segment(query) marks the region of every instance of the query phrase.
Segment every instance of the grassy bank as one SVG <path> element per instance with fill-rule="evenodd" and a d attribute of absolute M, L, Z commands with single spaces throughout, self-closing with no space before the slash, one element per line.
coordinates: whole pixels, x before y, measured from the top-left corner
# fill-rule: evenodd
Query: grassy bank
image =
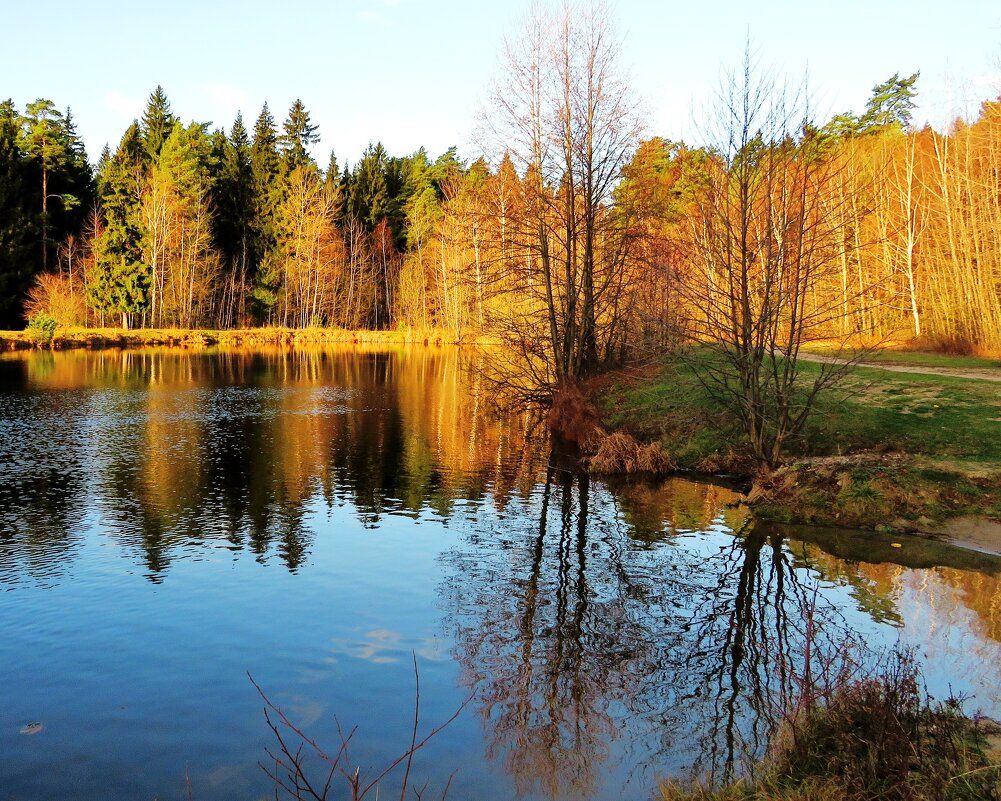
<path fill-rule="evenodd" d="M 783 521 L 933 531 L 945 520 L 973 515 L 1001 517 L 1001 390 L 997 383 L 951 376 L 896 372 L 872 368 L 858 368 L 838 387 L 821 395 L 800 439 L 790 443 L 787 464 L 757 484 L 751 498 L 760 516 Z M 711 398 L 685 360 L 669 359 L 645 370 L 619 374 L 593 393 L 607 426 L 661 446 L 679 466 L 706 473 L 728 472 L 751 478 L 758 472 L 744 444 L 743 434 L 735 417 Z M 802 369 L 807 379 L 821 366 L 803 362 Z"/>
<path fill-rule="evenodd" d="M 49 341 L 32 331 L 0 331 L 0 350 L 40 348 L 60 349 L 71 348 L 126 348 L 156 346 L 195 348 L 214 346 L 282 345 L 286 346 L 334 344 L 382 344 L 389 345 L 412 344 L 486 344 L 477 338 L 462 337 L 461 343 L 453 333 L 444 331 L 393 330 L 383 331 L 322 328 L 302 329 L 266 328 L 219 330 L 157 329 L 59 328 Z"/>
<path fill-rule="evenodd" d="M 784 713 L 765 758 L 752 768 L 748 777 L 721 787 L 668 782 L 661 785 L 661 801 L 987 801 L 1001 797 L 1001 765 L 997 764 L 1000 727 L 993 721 L 966 717 L 957 699 L 938 701 L 930 697 L 909 653 L 898 653 L 890 657 L 876 675 L 857 677 L 835 676 L 832 686 L 804 684 L 800 695 Z"/>

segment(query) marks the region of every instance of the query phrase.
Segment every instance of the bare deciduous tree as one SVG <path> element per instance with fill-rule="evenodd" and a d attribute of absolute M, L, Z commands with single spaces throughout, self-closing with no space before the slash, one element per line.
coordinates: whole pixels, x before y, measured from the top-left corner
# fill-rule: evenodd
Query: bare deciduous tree
<path fill-rule="evenodd" d="M 516 348 L 536 364 L 535 374 L 551 387 L 574 380 L 591 371 L 607 356 L 622 316 L 617 304 L 622 266 L 627 254 L 623 226 L 612 210 L 612 190 L 640 137 L 638 106 L 618 66 L 618 44 L 603 4 L 565 4 L 554 14 L 535 6 L 519 39 L 507 43 L 504 74 L 493 94 L 493 107 L 485 120 L 499 152 L 508 154 L 523 177 L 524 200 L 517 219 L 505 220 L 505 236 L 511 235 L 522 255 L 510 264 L 522 277 L 516 284 L 520 293 L 531 290 L 534 302 L 514 304 L 517 321 L 497 322 L 499 330 L 516 333 Z"/>
<path fill-rule="evenodd" d="M 735 412 L 743 426 L 755 457 L 768 466 L 776 466 L 789 439 L 800 433 L 819 393 L 840 379 L 853 361 L 836 357 L 820 364 L 816 373 L 804 374 L 799 358 L 802 347 L 810 341 L 827 338 L 841 331 L 846 305 L 836 292 L 820 291 L 839 282 L 839 267 L 846 245 L 841 211 L 832 204 L 829 189 L 836 167 L 818 130 L 811 124 L 804 90 L 790 90 L 756 70 L 747 51 L 740 72 L 726 77 L 708 130 L 713 160 L 691 224 L 691 267 L 683 287 L 690 311 L 689 330 L 696 347 L 692 364 L 706 389 Z"/>

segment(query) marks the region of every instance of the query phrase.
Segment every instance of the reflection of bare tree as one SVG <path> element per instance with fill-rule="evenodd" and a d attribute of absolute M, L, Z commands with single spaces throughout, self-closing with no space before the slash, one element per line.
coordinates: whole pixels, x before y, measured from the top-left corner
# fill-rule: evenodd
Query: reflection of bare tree
<path fill-rule="evenodd" d="M 697 682 L 695 695 L 702 700 L 707 723 L 695 768 L 714 777 L 731 778 L 737 766 L 736 761 L 743 753 L 759 754 L 764 747 L 780 711 L 786 708 L 795 690 L 792 679 L 797 665 L 792 651 L 801 632 L 800 621 L 807 615 L 813 596 L 803 584 L 804 575 L 790 569 L 779 538 L 768 538 L 763 531 L 751 528 L 745 535 L 736 537 L 714 556 L 706 567 L 719 578 L 715 587 L 707 588 L 693 610 L 692 665 Z"/>
<path fill-rule="evenodd" d="M 587 476 L 551 468 L 534 501 L 539 524 L 533 531 L 468 531 L 466 548 L 449 555 L 457 573 L 444 587 L 465 682 L 480 686 L 490 757 L 502 759 L 520 791 L 572 796 L 595 793 L 617 750 L 629 750 L 640 771 L 688 768 L 722 778 L 736 771 L 743 753 L 759 754 L 800 676 L 808 615 L 815 621 L 816 648 L 844 637 L 844 623 L 816 595 L 817 573 L 793 561 L 780 536 L 748 527 L 736 535 L 726 529 L 694 538 L 670 532 L 653 544 L 649 528 L 635 540 L 616 499 L 604 486 L 592 487 Z M 691 495 L 689 514 L 699 514 L 714 487 Z"/>
<path fill-rule="evenodd" d="M 593 550 L 588 541 L 589 477 L 549 468 L 539 499 L 539 523 L 533 535 L 521 543 L 500 533 L 502 550 L 515 561 L 516 575 L 506 576 L 503 585 L 474 584 L 476 599 L 466 606 L 473 616 L 456 622 L 459 656 L 472 682 L 484 682 L 481 712 L 490 733 L 489 757 L 502 758 L 520 793 L 541 790 L 552 796 L 564 793 L 580 798 L 592 794 L 616 729 L 606 704 L 610 686 L 627 683 L 628 671 L 621 669 L 629 657 L 627 647 L 615 643 L 615 620 L 621 617 L 617 599 L 602 591 L 603 558 L 592 561 Z"/>
<path fill-rule="evenodd" d="M 788 527 L 789 548 L 820 567 L 826 580 L 846 589 L 859 609 L 878 622 L 888 622 L 901 628 L 902 642 L 918 647 L 924 656 L 938 664 L 937 673 L 947 678 L 950 686 L 973 694 L 972 703 L 997 710 L 1001 693 L 994 675 L 982 666 L 997 664 L 1001 658 L 1001 557 L 957 548 L 926 538 L 906 538 L 901 547 L 893 548 L 890 539 L 875 540 L 864 532 L 802 527 Z"/>

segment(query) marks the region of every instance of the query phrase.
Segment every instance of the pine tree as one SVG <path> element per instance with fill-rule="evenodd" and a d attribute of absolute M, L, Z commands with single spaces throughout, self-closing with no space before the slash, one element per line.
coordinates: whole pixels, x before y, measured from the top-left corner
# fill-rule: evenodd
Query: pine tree
<path fill-rule="evenodd" d="M 894 126 L 904 130 L 908 129 L 915 104 L 914 99 L 918 93 L 914 86 L 921 73 L 917 72 L 905 78 L 901 78 L 898 73 L 874 87 L 865 112 L 860 119 L 860 128 L 862 132 Z"/>
<path fill-rule="evenodd" d="M 242 286 L 253 277 L 252 251 L 254 204 L 254 190 L 250 140 L 241 114 L 237 114 L 228 139 L 222 131 L 217 131 L 213 138 L 218 165 L 213 191 L 215 211 L 215 241 L 230 272 L 231 290 L 230 308 L 243 307 Z M 240 286 L 240 298 L 232 297 Z"/>
<path fill-rule="evenodd" d="M 405 191 L 406 199 L 404 206 L 407 222 L 405 234 L 405 244 L 412 249 L 420 248 L 431 238 L 435 222 L 440 214 L 439 196 L 433 180 L 433 169 L 423 148 L 407 160 L 405 172 Z"/>
<path fill-rule="evenodd" d="M 254 126 L 254 136 L 250 148 L 252 203 L 251 231 L 252 235 L 252 272 L 256 278 L 253 296 L 257 304 L 259 315 L 263 318 L 269 314 L 275 302 L 273 271 L 267 269 L 268 257 L 276 245 L 275 213 L 281 197 L 281 187 L 278 180 L 281 162 L 278 146 L 278 135 L 274 120 L 266 102 Z"/>
<path fill-rule="evenodd" d="M 327 168 L 324 173 L 324 179 L 325 183 L 328 187 L 339 186 L 341 175 L 339 165 L 334 151 L 331 151 Z"/>
<path fill-rule="evenodd" d="M 280 141 L 283 168 L 286 175 L 290 174 L 295 168 L 316 165 L 310 154 L 310 147 L 319 141 L 317 130 L 318 126 L 311 124 L 310 116 L 301 100 L 296 99 L 290 108 L 288 116 L 283 125 L 284 132 Z"/>
<path fill-rule="evenodd" d="M 170 105 L 162 86 L 158 85 L 149 98 L 141 121 L 140 130 L 145 163 L 149 164 L 157 160 L 164 144 L 172 129 L 177 119 L 171 112 Z"/>
<path fill-rule="evenodd" d="M 159 168 L 170 171 L 174 182 L 182 194 L 208 188 L 211 181 L 210 176 L 215 172 L 218 165 L 213 146 L 212 139 L 207 132 L 207 124 L 193 123 L 186 126 L 176 121 L 161 150 Z"/>
<path fill-rule="evenodd" d="M 389 189 L 387 185 L 386 172 L 388 156 L 381 142 L 367 147 L 351 175 L 348 196 L 348 210 L 357 219 L 363 222 L 371 230 L 387 215 L 390 198 Z"/>
<path fill-rule="evenodd" d="M 68 156 L 62 169 L 54 172 L 50 181 L 51 191 L 62 198 L 62 202 L 49 209 L 50 239 L 60 243 L 69 235 L 78 235 L 82 229 L 87 215 L 93 208 L 96 198 L 95 177 L 82 139 L 76 129 L 75 121 L 71 109 L 67 108 L 63 121 L 63 136 L 66 143 Z"/>
<path fill-rule="evenodd" d="M 100 176 L 101 202 L 106 222 L 106 227 L 97 248 L 99 255 L 88 289 L 88 296 L 96 309 L 101 313 L 121 312 L 123 327 L 129 327 L 130 317 L 146 310 L 148 304 L 150 277 L 148 268 L 142 262 L 142 231 L 138 217 L 141 183 L 144 176 L 143 161 L 147 156 L 138 122 L 133 122 L 127 130 L 117 150 L 107 163 Z"/>
<path fill-rule="evenodd" d="M 94 172 L 95 186 L 98 197 L 100 197 L 102 190 L 102 178 L 112 157 L 109 145 L 106 143 L 103 148 L 100 155 Z"/>
<path fill-rule="evenodd" d="M 345 175 L 341 171 L 335 153 L 331 151 L 327 169 L 324 174 L 324 181 L 325 189 L 331 199 L 331 208 L 334 219 L 339 220 L 344 212 L 344 183 Z"/>
<path fill-rule="evenodd" d="M 70 151 L 70 161 L 75 164 L 88 163 L 86 151 L 84 144 L 77 131 L 71 108 L 68 106 L 64 118 L 64 127 L 66 136 L 69 143 Z"/>
<path fill-rule="evenodd" d="M 839 139 L 881 132 L 893 128 L 905 132 L 909 127 L 917 93 L 915 85 L 921 73 L 917 72 L 905 78 L 900 78 L 899 73 L 874 87 L 864 113 L 860 117 L 848 111 L 835 116 L 819 131 L 823 136 L 835 139 Z"/>
<path fill-rule="evenodd" d="M 151 324 L 155 326 L 172 325 L 188 328 L 208 323 L 218 272 L 218 259 L 213 240 L 214 227 L 211 200 L 212 176 L 217 166 L 211 137 L 207 133 L 205 124 L 193 123 L 186 126 L 175 123 L 161 150 L 159 160 L 143 188 L 141 205 L 144 240 L 143 264 L 150 266 L 153 279 L 150 298 Z"/>
<path fill-rule="evenodd" d="M 22 122 L 23 139 L 21 148 L 38 177 L 38 181 L 35 185 L 40 209 L 39 224 L 41 243 L 39 269 L 47 269 L 50 239 L 49 200 L 59 198 L 64 206 L 78 205 L 77 197 L 67 193 L 56 193 L 50 183 L 53 174 L 66 169 L 72 157 L 72 149 L 62 115 L 48 99 L 39 99 L 27 106 Z"/>

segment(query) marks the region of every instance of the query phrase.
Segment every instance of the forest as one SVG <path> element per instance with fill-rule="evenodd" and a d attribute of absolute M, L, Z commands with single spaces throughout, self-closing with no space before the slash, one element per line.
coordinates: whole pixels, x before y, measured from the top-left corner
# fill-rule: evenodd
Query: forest
<path fill-rule="evenodd" d="M 503 71 L 483 113 L 482 157 L 465 161 L 458 153 L 393 155 L 374 142 L 354 165 L 316 161 L 311 152 L 319 137 L 305 104 L 295 100 L 281 124 L 266 103 L 251 125 L 240 114 L 227 129 L 181 120 L 161 86 L 154 89 L 143 114 L 92 165 L 69 111 L 41 98 L 20 109 L 11 99 L 0 107 L 0 327 L 15 328 L 40 319 L 62 327 L 183 328 L 324 327 L 444 332 L 453 342 L 480 335 L 517 343 L 518 354 L 544 384 L 580 376 L 685 335 L 705 340 L 745 323 L 782 346 L 776 328 L 794 321 L 794 341 L 835 337 L 918 338 L 967 350 L 1001 350 L 1001 99 L 984 101 L 975 120 L 956 119 L 945 132 L 911 124 L 920 75 L 895 75 L 876 84 L 864 110 L 813 120 L 804 91 L 783 89 L 748 57 L 733 71 L 700 144 L 668 141 L 647 131 L 631 89 L 618 68 L 618 52 L 606 18 L 569 11 L 530 19 L 521 34 L 507 42 Z"/>

